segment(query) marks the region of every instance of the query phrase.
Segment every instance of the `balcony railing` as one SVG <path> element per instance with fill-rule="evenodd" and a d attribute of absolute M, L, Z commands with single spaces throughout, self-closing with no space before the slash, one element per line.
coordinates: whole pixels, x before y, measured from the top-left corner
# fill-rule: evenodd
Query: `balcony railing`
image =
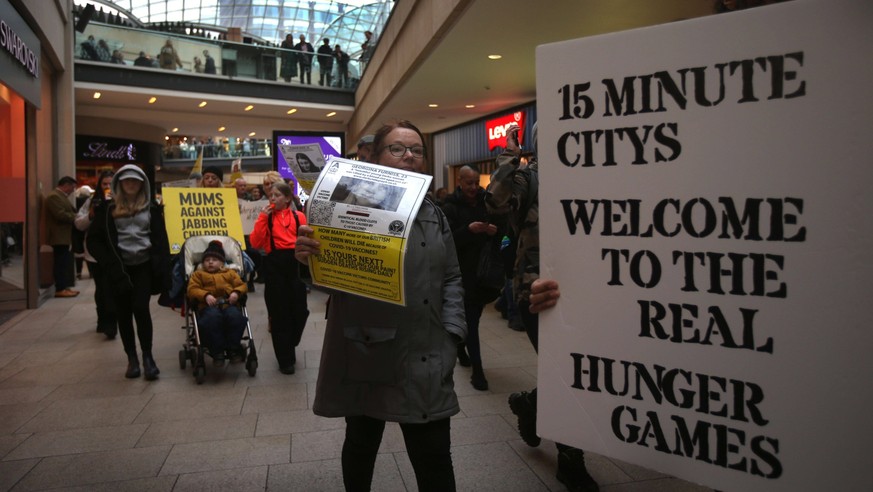
<path fill-rule="evenodd" d="M 164 160 L 195 160 L 200 154 L 205 159 L 227 159 L 257 157 L 271 157 L 272 139 L 262 139 L 235 137 L 223 138 L 219 137 L 211 138 L 186 137 L 189 139 L 174 137 L 166 142 L 163 151 Z"/>
<path fill-rule="evenodd" d="M 347 91 L 354 91 L 358 84 L 364 64 L 356 57 L 350 56 L 344 66 L 335 56 L 331 57 L 330 67 L 317 55 L 272 46 L 212 39 L 101 23 L 91 21 L 83 32 L 75 34 L 75 55 L 77 59 L 164 70 L 171 70 L 200 74 L 205 77 L 246 78 L 284 83 L 301 84 L 299 57 L 311 56 L 311 85 L 318 85 L 321 80 L 325 86 Z"/>

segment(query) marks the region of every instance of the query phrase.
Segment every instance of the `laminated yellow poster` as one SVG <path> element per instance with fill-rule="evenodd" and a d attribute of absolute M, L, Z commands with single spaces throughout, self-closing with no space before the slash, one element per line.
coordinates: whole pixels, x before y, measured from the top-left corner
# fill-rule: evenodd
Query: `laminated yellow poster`
<path fill-rule="evenodd" d="M 165 219 L 171 254 L 179 253 L 185 240 L 192 236 L 213 235 L 233 236 L 240 244 L 245 244 L 236 191 L 232 188 L 170 188 L 165 187 L 161 190 L 165 209 Z"/>
<path fill-rule="evenodd" d="M 308 223 L 314 229 L 314 238 L 321 242 L 321 254 L 310 257 L 310 270 L 315 284 L 390 303 L 405 305 L 403 263 L 410 229 L 432 180 L 432 176 L 356 161 L 333 158 L 326 165 L 314 187 L 307 208 Z"/>

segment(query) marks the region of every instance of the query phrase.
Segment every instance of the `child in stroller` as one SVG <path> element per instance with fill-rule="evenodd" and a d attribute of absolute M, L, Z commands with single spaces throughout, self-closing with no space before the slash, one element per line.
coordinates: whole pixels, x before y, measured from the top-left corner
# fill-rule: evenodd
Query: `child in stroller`
<path fill-rule="evenodd" d="M 202 255 L 202 267 L 193 272 L 188 282 L 187 295 L 192 309 L 196 309 L 201 341 L 213 359 L 214 366 L 222 367 L 227 357 L 233 362 L 239 362 L 245 360 L 245 349 L 240 343 L 248 321 L 240 308 L 240 300 L 247 292 L 247 285 L 236 271 L 225 267 L 225 252 L 221 242 L 216 240 L 209 243 Z"/>

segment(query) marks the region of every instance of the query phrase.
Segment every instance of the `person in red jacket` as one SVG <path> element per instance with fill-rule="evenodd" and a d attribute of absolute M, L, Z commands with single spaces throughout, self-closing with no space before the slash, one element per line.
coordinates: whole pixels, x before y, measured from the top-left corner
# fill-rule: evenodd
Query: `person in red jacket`
<path fill-rule="evenodd" d="M 280 371 L 284 374 L 294 374 L 296 362 L 295 348 L 299 344 L 309 313 L 307 306 L 306 288 L 299 276 L 299 264 L 294 258 L 298 227 L 306 224 L 306 216 L 294 208 L 294 196 L 290 186 L 283 182 L 275 182 L 271 187 L 269 195 L 270 204 L 261 211 L 250 237 L 252 247 L 265 250 L 266 254 L 261 270 L 265 278 L 265 298 L 274 350 Z"/>

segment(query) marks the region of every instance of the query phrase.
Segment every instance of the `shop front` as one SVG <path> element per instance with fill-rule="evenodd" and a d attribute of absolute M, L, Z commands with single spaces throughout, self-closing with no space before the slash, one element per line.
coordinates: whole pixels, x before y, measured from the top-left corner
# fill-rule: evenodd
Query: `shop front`
<path fill-rule="evenodd" d="M 0 147 L 0 237 L 0 310 L 17 310 L 26 307 L 24 231 L 27 213 L 26 198 L 26 115 L 29 108 L 38 108 L 41 104 L 40 77 L 41 43 L 33 31 L 20 15 L 6 0 L 1 0 L 0 5 L 0 87 L 0 141 L 4 142 Z"/>
<path fill-rule="evenodd" d="M 457 185 L 459 169 L 465 165 L 476 165 L 481 173 L 480 184 L 486 188 L 490 180 L 490 175 L 496 168 L 496 159 L 504 149 L 507 130 L 513 126 L 520 126 L 523 146 L 522 158 L 525 159 L 533 154 L 533 145 L 526 140 L 536 119 L 536 104 L 531 104 L 520 107 L 513 108 L 434 134 L 433 138 L 434 190 L 445 187 L 450 194 Z"/>
<path fill-rule="evenodd" d="M 72 31 L 72 26 L 65 13 L 57 9 L 45 9 L 41 2 L 25 2 L 21 0 L 0 0 L 0 310 L 0 324 L 9 312 L 38 307 L 43 300 L 50 298 L 52 275 L 50 246 L 43 245 L 44 231 L 42 200 L 55 186 L 61 176 L 73 174 L 72 144 L 73 122 L 73 90 L 72 57 L 66 50 Z"/>

